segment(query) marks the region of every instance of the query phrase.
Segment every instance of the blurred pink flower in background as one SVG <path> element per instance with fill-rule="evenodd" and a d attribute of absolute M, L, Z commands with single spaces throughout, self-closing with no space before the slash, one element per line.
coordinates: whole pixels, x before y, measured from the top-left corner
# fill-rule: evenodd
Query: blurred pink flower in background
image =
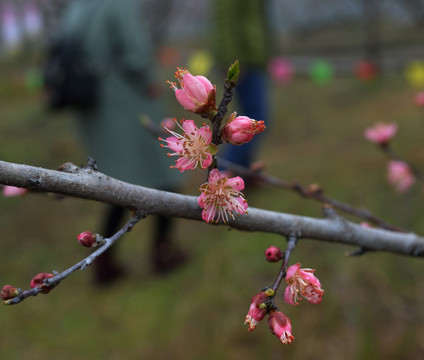
<path fill-rule="evenodd" d="M 272 77 L 274 79 L 280 84 L 284 85 L 289 83 L 293 80 L 294 74 L 294 68 L 291 62 L 281 57 L 275 57 L 269 62 L 268 66 L 268 70 Z"/>
<path fill-rule="evenodd" d="M 365 129 L 364 134 L 365 138 L 371 142 L 380 145 L 384 145 L 388 144 L 395 135 L 397 131 L 397 123 L 390 123 L 386 124 L 386 123 L 379 122 L 373 126 Z"/>
<path fill-rule="evenodd" d="M 175 122 L 173 118 L 167 117 L 169 118 L 164 118 L 161 122 L 161 124 L 169 130 L 174 130 L 176 127 L 176 120 Z"/>
<path fill-rule="evenodd" d="M 420 91 L 422 92 L 417 93 L 414 99 L 414 101 L 417 106 L 424 107 L 424 91 Z"/>
<path fill-rule="evenodd" d="M 393 160 L 388 162 L 387 169 L 388 171 L 387 178 L 390 184 L 394 186 L 395 190 L 399 192 L 404 192 L 413 185 L 415 181 L 415 177 L 410 168 L 409 165 L 402 161 Z"/>
<path fill-rule="evenodd" d="M 6 197 L 10 197 L 21 196 L 28 192 L 28 189 L 11 186 L 4 186 L 3 189 L 3 196 Z"/>

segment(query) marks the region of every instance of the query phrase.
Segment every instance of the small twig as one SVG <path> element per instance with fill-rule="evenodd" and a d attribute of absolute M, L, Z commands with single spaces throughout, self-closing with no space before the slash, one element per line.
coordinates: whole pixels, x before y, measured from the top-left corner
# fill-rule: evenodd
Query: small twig
<path fill-rule="evenodd" d="M 275 294 L 277 292 L 282 280 L 286 275 L 286 273 L 291 253 L 295 248 L 298 240 L 298 238 L 295 234 L 291 234 L 292 235 L 289 235 L 287 241 L 288 239 L 287 247 L 284 253 L 284 257 L 282 265 L 275 281 L 271 288 L 275 291 Z"/>
<path fill-rule="evenodd" d="M 212 130 L 213 132 L 212 141 L 215 145 L 219 145 L 223 142 L 221 138 L 221 125 L 224 118 L 228 111 L 228 106 L 233 99 L 237 84 L 239 73 L 239 64 L 237 59 L 230 67 L 228 70 L 227 77 L 224 84 L 224 92 L 216 114 L 211 120 L 212 124 Z"/>
<path fill-rule="evenodd" d="M 141 213 L 134 213 L 130 220 L 117 232 L 112 237 L 104 239 L 104 243 L 98 249 L 81 261 L 51 278 L 45 279 L 44 283 L 46 287 L 55 287 L 63 280 L 78 270 L 85 270 L 89 266 L 103 253 L 112 246 L 126 233 L 131 231 L 135 224 L 145 217 L 145 215 Z M 43 289 L 38 287 L 20 292 L 17 296 L 3 302 L 4 305 L 14 305 L 19 303 L 31 296 L 37 296 Z"/>
<path fill-rule="evenodd" d="M 346 213 L 371 222 L 382 228 L 393 231 L 402 232 L 406 232 L 406 231 L 379 218 L 374 215 L 367 210 L 362 209 L 358 209 L 348 204 L 324 195 L 324 191 L 323 188 L 316 186 L 305 187 L 297 183 L 283 180 L 267 174 L 262 171 L 254 171 L 248 168 L 218 157 L 219 165 L 227 169 L 233 171 L 243 176 L 247 176 L 252 177 L 270 185 L 294 191 L 305 198 L 313 199 L 322 203 L 331 205 L 333 207 Z"/>

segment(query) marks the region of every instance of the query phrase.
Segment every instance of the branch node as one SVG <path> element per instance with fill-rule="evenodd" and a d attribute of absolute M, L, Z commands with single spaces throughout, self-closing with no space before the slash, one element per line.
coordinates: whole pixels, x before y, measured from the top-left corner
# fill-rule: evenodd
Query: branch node
<path fill-rule="evenodd" d="M 364 247 L 358 247 L 360 248 L 354 249 L 355 250 L 345 252 L 345 256 L 351 256 L 351 257 L 364 255 L 366 253 L 370 250 Z"/>
<path fill-rule="evenodd" d="M 328 204 L 323 204 L 322 206 L 322 210 L 325 218 L 332 220 L 341 220 L 341 217 L 337 214 L 332 206 Z"/>

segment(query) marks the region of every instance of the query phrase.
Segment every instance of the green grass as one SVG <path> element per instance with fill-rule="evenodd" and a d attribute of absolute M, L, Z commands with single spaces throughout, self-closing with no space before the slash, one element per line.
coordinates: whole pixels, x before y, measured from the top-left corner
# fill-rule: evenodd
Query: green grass
<path fill-rule="evenodd" d="M 263 322 L 253 333 L 248 333 L 243 323 L 252 296 L 263 287 L 272 283 L 279 265 L 266 263 L 263 252 L 271 244 L 284 246 L 285 240 L 275 235 L 242 232 L 185 220 L 179 220 L 175 236 L 190 253 L 191 260 L 188 265 L 167 276 L 155 276 L 150 273 L 148 250 L 151 219 L 146 219 L 121 241 L 117 253 L 129 273 L 119 284 L 103 289 L 92 286 L 90 269 L 75 274 L 49 294 L 30 299 L 17 306 L 0 308 L 0 359 L 275 359 L 421 359 L 424 352 L 424 284 L 422 260 L 382 253 L 370 253 L 358 258 L 344 257 L 349 247 L 302 239 L 291 260 L 315 268 L 326 292 L 322 304 L 312 305 L 304 302 L 298 307 L 285 306 L 280 294 L 276 301 L 292 321 L 295 340 L 291 346 L 282 346 Z M 325 187 L 327 194 L 358 207 L 363 207 L 396 225 L 424 234 L 422 188 L 419 184 L 403 195 L 396 194 L 385 181 L 385 157 L 362 137 L 363 129 L 377 121 L 398 121 L 400 128 L 394 147 L 419 166 L 424 167 L 421 148 L 424 125 L 424 112 L 413 105 L 414 89 L 409 88 L 401 77 L 392 77 L 375 84 L 363 84 L 354 79 L 340 78 L 325 86 L 318 86 L 306 79 L 298 79 L 288 87 L 273 86 L 273 117 L 260 157 L 265 160 L 268 172 L 273 175 L 307 184 L 316 182 Z M 100 220 L 102 205 L 74 198 L 59 200 L 40 194 L 17 199 L 0 198 L 0 283 L 27 288 L 33 275 L 39 272 L 64 269 L 88 254 L 75 242 L 79 231 L 96 228 Z M 39 93 L 26 91 L 22 85 L 20 67 L 14 67 L 13 77 L 7 77 L 0 96 L 0 159 L 55 169 L 67 160 L 79 164 L 86 160 L 76 138 L 71 117 L 67 116 L 54 117 L 41 110 Z M 246 191 L 250 206 L 318 217 L 321 213 L 320 204 L 267 185 Z M 201 176 L 197 173 L 188 179 L 184 192 L 195 194 Z"/>

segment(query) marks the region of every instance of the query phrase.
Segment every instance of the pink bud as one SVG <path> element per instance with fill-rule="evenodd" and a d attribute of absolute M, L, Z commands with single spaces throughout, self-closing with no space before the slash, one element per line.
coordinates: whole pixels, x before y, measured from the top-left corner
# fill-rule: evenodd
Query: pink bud
<path fill-rule="evenodd" d="M 268 310 L 268 306 L 266 303 L 269 297 L 273 297 L 275 295 L 275 291 L 271 289 L 267 289 L 266 291 L 263 291 L 257 294 L 252 298 L 250 307 L 248 313 L 245 318 L 245 324 L 249 325 L 248 331 L 253 331 L 257 325 L 259 321 L 263 320 Z"/>
<path fill-rule="evenodd" d="M 207 114 L 217 111 L 216 102 L 216 89 L 206 77 L 202 76 L 193 76 L 186 68 L 178 68 L 174 75 L 179 82 L 180 88 L 178 88 L 176 83 L 168 81 L 175 93 L 178 102 L 187 110 L 200 114 Z"/>
<path fill-rule="evenodd" d="M 424 91 L 422 91 L 417 94 L 416 95 L 414 99 L 414 101 L 417 106 L 424 107 Z"/>
<path fill-rule="evenodd" d="M 28 192 L 28 189 L 18 187 L 10 186 L 4 186 L 3 189 L 3 195 L 4 197 L 8 197 L 21 196 Z"/>
<path fill-rule="evenodd" d="M 55 286 L 47 286 L 44 282 L 45 279 L 53 278 L 54 276 L 53 274 L 49 273 L 39 273 L 32 279 L 30 284 L 31 288 L 40 288 L 42 293 L 46 294 L 50 292 L 53 288 Z"/>
<path fill-rule="evenodd" d="M 292 334 L 292 328 L 290 319 L 286 315 L 279 311 L 272 310 L 269 317 L 268 322 L 269 327 L 273 334 L 277 336 L 283 344 L 290 344 L 294 340 L 294 336 Z"/>
<path fill-rule="evenodd" d="M 4 285 L 2 289 L 0 295 L 3 300 L 7 300 L 16 297 L 18 294 L 19 296 L 19 290 L 16 288 L 10 285 Z"/>
<path fill-rule="evenodd" d="M 380 122 L 381 123 L 376 123 L 373 127 L 367 128 L 364 133 L 366 139 L 376 144 L 380 145 L 384 145 L 388 144 L 395 135 L 397 131 L 397 123 L 391 123 L 387 124 Z"/>
<path fill-rule="evenodd" d="M 300 295 L 305 298 L 308 302 L 316 304 L 321 302 L 324 291 L 321 287 L 320 281 L 313 274 L 316 270 L 306 268 L 300 269 L 301 263 L 290 266 L 287 270 L 285 280 L 288 285 L 285 291 L 284 297 L 286 302 L 292 305 L 298 305 L 298 300 L 301 300 Z"/>
<path fill-rule="evenodd" d="M 277 247 L 274 246 L 270 246 L 265 252 L 266 258 L 267 261 L 272 262 L 277 262 L 282 259 L 283 255 L 281 250 Z"/>
<path fill-rule="evenodd" d="M 86 247 L 93 247 L 97 246 L 96 238 L 96 234 L 94 234 L 89 231 L 84 231 L 78 235 L 77 239 L 81 245 L 85 246 Z"/>
<path fill-rule="evenodd" d="M 222 138 L 232 144 L 236 145 L 240 145 L 251 141 L 254 135 L 262 132 L 266 129 L 263 121 L 257 121 L 246 116 L 240 116 L 236 117 L 235 111 L 230 117 L 227 123 L 222 130 L 221 134 Z"/>

